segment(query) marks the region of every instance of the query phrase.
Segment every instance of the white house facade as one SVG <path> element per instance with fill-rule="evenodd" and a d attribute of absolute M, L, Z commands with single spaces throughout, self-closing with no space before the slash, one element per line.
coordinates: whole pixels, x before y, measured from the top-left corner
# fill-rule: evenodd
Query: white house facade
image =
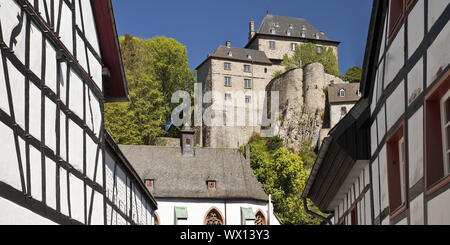
<path fill-rule="evenodd" d="M 250 161 L 237 149 L 194 148 L 194 131 L 182 131 L 181 142 L 181 147 L 129 146 L 120 146 L 121 150 L 128 159 L 157 201 L 158 209 L 155 213 L 155 224 L 164 225 L 280 225 L 279 219 L 274 215 L 272 204 L 269 197 L 265 194 L 261 185 L 257 180 L 250 167 Z"/>
<path fill-rule="evenodd" d="M 315 165 L 303 196 L 309 198 L 319 205 L 322 211 L 330 213 L 328 221 L 333 224 L 360 225 L 450 225 L 450 191 L 449 152 L 450 73 L 449 69 L 450 57 L 450 32 L 448 22 L 450 15 L 449 0 L 391 0 L 389 1 L 374 1 L 372 17 L 364 66 L 364 72 L 361 90 L 363 97 L 344 119 L 340 122 L 325 141 Z M 334 184 L 327 190 L 323 188 Z M 334 180 L 326 180 L 334 176 Z"/>
<path fill-rule="evenodd" d="M 128 92 L 121 60 L 111 1 L 107 0 L 67 0 L 53 1 L 0 0 L 0 146 L 0 224 L 80 224 L 93 225 L 116 224 L 152 224 L 156 202 L 125 159 L 111 160 L 111 155 L 121 155 L 117 147 L 104 129 L 103 116 L 105 102 L 128 100 Z M 122 206 L 121 199 L 128 201 Z"/>

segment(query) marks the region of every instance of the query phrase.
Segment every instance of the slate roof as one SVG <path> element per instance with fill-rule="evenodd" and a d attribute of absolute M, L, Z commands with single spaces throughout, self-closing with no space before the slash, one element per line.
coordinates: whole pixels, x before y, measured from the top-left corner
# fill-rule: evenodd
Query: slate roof
<path fill-rule="evenodd" d="M 334 84 L 333 86 L 329 86 L 328 88 L 328 92 L 329 102 L 332 103 L 356 102 L 360 100 L 362 96 L 358 95 L 358 92 L 360 88 L 360 84 L 358 83 L 344 83 L 342 84 Z M 339 93 L 341 89 L 345 89 L 345 96 L 340 98 Z"/>
<path fill-rule="evenodd" d="M 209 56 L 211 57 L 236 60 L 247 62 L 254 62 L 266 64 L 270 65 L 272 64 L 270 60 L 266 56 L 265 52 L 257 50 L 233 47 L 219 46 L 217 50 L 212 54 Z M 229 54 L 230 50 L 232 55 L 231 57 Z M 249 59 L 248 55 L 250 55 L 252 59 Z"/>
<path fill-rule="evenodd" d="M 271 15 L 267 14 L 263 20 L 259 28 L 256 32 L 258 34 L 274 35 L 283 36 L 288 36 L 286 32 L 290 30 L 291 34 L 290 37 L 302 37 L 301 34 L 303 30 L 305 33 L 305 38 L 312 39 L 316 39 L 316 34 L 319 34 L 319 39 L 324 40 L 331 41 L 327 37 L 318 30 L 304 19 L 302 18 L 285 17 L 283 16 Z M 275 34 L 271 32 L 272 29 L 275 30 Z"/>
<path fill-rule="evenodd" d="M 195 148 L 195 157 L 184 157 L 182 156 L 180 147 L 131 146 L 125 146 L 121 145 L 121 150 L 142 179 L 154 179 L 154 186 L 151 192 L 156 198 L 210 199 L 231 200 L 247 200 L 268 201 L 268 197 L 263 190 L 262 185 L 258 182 L 251 169 L 249 161 L 244 157 L 238 149 L 227 149 Z M 208 190 L 207 185 L 208 180 L 216 180 L 216 190 L 212 191 Z"/>

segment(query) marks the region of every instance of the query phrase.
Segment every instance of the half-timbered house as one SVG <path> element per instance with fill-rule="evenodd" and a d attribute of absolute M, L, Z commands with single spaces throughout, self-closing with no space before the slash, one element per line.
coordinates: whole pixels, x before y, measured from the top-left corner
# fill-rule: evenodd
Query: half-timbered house
<path fill-rule="evenodd" d="M 448 23 L 450 16 L 450 0 L 374 0 L 364 65 L 363 80 L 361 86 L 362 98 L 349 113 L 331 132 L 323 144 L 303 194 L 303 198 L 309 198 L 324 212 L 330 213 L 329 222 L 335 224 L 358 225 L 433 225 L 450 224 L 450 178 L 449 174 L 450 150 L 449 126 L 450 116 L 450 73 L 449 69 L 450 55 L 450 31 Z"/>
<path fill-rule="evenodd" d="M 104 102 L 128 101 L 128 91 L 122 63 L 111 0 L 0 0 L 0 155 L 0 224 L 154 224 L 154 211 L 157 207 L 154 199 L 103 127 Z"/>

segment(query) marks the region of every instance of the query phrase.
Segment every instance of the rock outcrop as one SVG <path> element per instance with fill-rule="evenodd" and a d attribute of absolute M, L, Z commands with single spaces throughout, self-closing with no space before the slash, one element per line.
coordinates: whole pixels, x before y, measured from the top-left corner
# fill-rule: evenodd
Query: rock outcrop
<path fill-rule="evenodd" d="M 326 88 L 332 84 L 346 83 L 338 77 L 325 73 L 323 65 L 319 63 L 314 63 L 301 68 L 291 70 L 274 79 L 267 85 L 266 90 L 268 93 L 268 101 L 270 101 L 270 91 L 279 91 L 280 104 L 281 124 L 279 128 L 275 129 L 275 134 L 279 134 L 284 140 L 285 147 L 292 148 L 297 152 L 306 141 L 313 145 L 317 144 L 319 138 L 323 132 L 324 125 L 327 126 L 329 118 L 327 111 L 327 103 Z"/>

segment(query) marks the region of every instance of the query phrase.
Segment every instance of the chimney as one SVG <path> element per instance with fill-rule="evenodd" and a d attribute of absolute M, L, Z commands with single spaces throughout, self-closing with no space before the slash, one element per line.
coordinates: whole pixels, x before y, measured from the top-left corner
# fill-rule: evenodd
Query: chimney
<path fill-rule="evenodd" d="M 180 143 L 182 154 L 183 156 L 190 157 L 194 157 L 194 141 L 195 131 L 193 130 L 189 127 L 185 127 L 181 132 Z"/>
<path fill-rule="evenodd" d="M 249 42 L 255 35 L 255 30 L 254 21 L 250 21 L 249 26 Z"/>
<path fill-rule="evenodd" d="M 226 47 L 230 48 L 231 46 L 231 42 L 230 41 L 226 41 Z"/>

